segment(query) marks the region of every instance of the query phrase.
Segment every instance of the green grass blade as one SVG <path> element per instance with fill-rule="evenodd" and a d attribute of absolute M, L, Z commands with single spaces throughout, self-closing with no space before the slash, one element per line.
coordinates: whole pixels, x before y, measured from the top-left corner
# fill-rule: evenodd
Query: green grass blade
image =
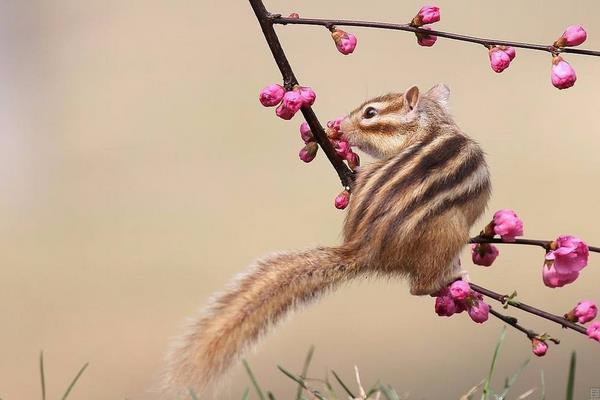
<path fill-rule="evenodd" d="M 193 389 L 190 388 L 189 391 L 190 396 L 192 399 L 193 400 L 199 400 L 196 394 Z"/>
<path fill-rule="evenodd" d="M 260 387 L 247 361 L 243 359 L 243 364 L 252 383 L 255 389 L 260 400 L 266 400 L 265 396 Z"/>
<path fill-rule="evenodd" d="M 356 398 L 349 388 L 348 387 L 341 379 L 338 375 L 334 370 L 331 370 L 331 371 L 335 378 L 342 387 L 346 392 L 352 399 Z"/>
<path fill-rule="evenodd" d="M 499 339 L 497 342 L 490 367 L 489 373 L 484 385 L 481 400 L 487 400 L 490 393 L 490 387 L 494 372 L 496 364 L 497 358 L 499 354 L 501 347 L 506 335 L 506 326 L 504 326 Z"/>
<path fill-rule="evenodd" d="M 573 351 L 571 355 L 569 370 L 568 376 L 567 387 L 566 400 L 573 400 L 574 392 L 575 371 L 576 369 L 576 353 Z"/>
<path fill-rule="evenodd" d="M 310 364 L 314 353 L 315 347 L 311 346 L 306 356 L 301 375 L 301 378 L 305 379 L 307 375 L 309 367 Z M 301 400 L 303 391 L 303 386 L 299 385 L 297 390 L 296 399 L 297 400 Z"/>
<path fill-rule="evenodd" d="M 249 392 L 250 392 L 249 388 L 246 388 L 243 395 L 242 400 L 249 400 Z"/>
<path fill-rule="evenodd" d="M 386 398 L 388 400 L 400 400 L 400 398 L 396 391 L 391 387 L 392 386 L 382 384 L 379 388 Z"/>
<path fill-rule="evenodd" d="M 513 375 L 508 379 L 507 380 L 505 384 L 505 387 L 502 393 L 500 394 L 499 399 L 505 399 L 509 392 L 511 388 L 517 380 L 530 361 L 530 359 L 527 359 Z"/>
<path fill-rule="evenodd" d="M 278 365 L 278 369 L 291 379 L 298 383 L 300 385 L 305 389 L 309 391 L 312 394 L 318 399 L 321 400 L 327 400 L 317 391 L 309 388 L 301 377 L 298 377 L 293 374 L 282 367 Z"/>
<path fill-rule="evenodd" d="M 541 389 L 540 400 L 545 400 L 545 379 L 543 370 L 541 370 Z"/>
<path fill-rule="evenodd" d="M 44 364 L 43 351 L 41 351 L 40 354 L 39 362 L 40 374 L 41 382 L 42 400 L 46 400 L 46 392 L 45 377 Z"/>
<path fill-rule="evenodd" d="M 89 363 L 85 363 L 79 371 L 71 383 L 68 387 L 65 393 L 62 398 L 62 400 L 66 400 L 68 396 L 75 385 L 86 369 L 88 367 Z"/>
<path fill-rule="evenodd" d="M 276 400 L 276 399 L 272 392 L 268 392 L 267 395 L 269 399 L 270 400 Z"/>

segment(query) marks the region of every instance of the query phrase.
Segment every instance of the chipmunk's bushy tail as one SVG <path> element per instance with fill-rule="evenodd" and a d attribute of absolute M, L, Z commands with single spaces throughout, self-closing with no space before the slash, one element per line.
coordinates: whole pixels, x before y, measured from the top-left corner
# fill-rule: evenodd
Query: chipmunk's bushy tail
<path fill-rule="evenodd" d="M 199 316 L 191 321 L 186 333 L 175 342 L 168 357 L 168 365 L 164 381 L 165 389 L 170 392 L 178 392 L 191 389 L 200 393 L 217 380 L 239 359 L 241 355 L 284 316 L 299 306 L 310 302 L 329 289 L 358 274 L 358 268 L 350 263 L 341 248 L 317 248 L 310 250 L 298 252 L 275 254 L 259 261 L 246 272 L 235 280 L 234 284 L 223 293 L 216 296 L 212 302 Z"/>

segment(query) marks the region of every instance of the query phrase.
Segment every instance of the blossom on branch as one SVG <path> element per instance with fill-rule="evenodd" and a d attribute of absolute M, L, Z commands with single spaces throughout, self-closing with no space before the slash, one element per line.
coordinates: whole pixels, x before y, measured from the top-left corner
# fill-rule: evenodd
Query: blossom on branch
<path fill-rule="evenodd" d="M 581 25 L 571 25 L 565 30 L 561 37 L 556 40 L 553 45 L 559 48 L 566 47 L 570 47 L 577 46 L 583 43 L 587 38 L 587 33 Z"/>
<path fill-rule="evenodd" d="M 417 38 L 417 41 L 420 46 L 426 47 L 430 47 L 434 45 L 437 40 L 437 36 L 433 35 L 425 34 L 417 32 L 415 34 Z M 422 26 L 419 28 L 427 30 L 431 30 L 431 27 L 427 26 Z"/>
<path fill-rule="evenodd" d="M 419 11 L 417 15 L 415 16 L 411 22 L 411 26 L 418 27 L 428 24 L 434 23 L 440 21 L 441 16 L 440 15 L 440 11 L 439 7 L 435 6 L 423 6 Z"/>
<path fill-rule="evenodd" d="M 536 356 L 540 357 L 545 355 L 547 351 L 548 347 L 547 343 L 543 340 L 536 338 L 532 338 L 531 343 L 532 341 L 532 351 Z"/>
<path fill-rule="evenodd" d="M 335 28 L 337 29 L 332 30 L 331 34 L 335 44 L 339 52 L 345 55 L 349 55 L 354 51 L 357 44 L 357 40 L 356 36 L 351 33 Z"/>
<path fill-rule="evenodd" d="M 564 315 L 566 319 L 572 322 L 578 322 L 582 324 L 592 321 L 597 315 L 598 310 L 596 304 L 591 301 L 588 300 L 579 302 L 571 311 Z"/>
<path fill-rule="evenodd" d="M 586 332 L 589 338 L 600 342 L 600 321 L 595 321 L 587 328 Z"/>
<path fill-rule="evenodd" d="M 335 199 L 334 204 L 337 209 L 344 209 L 348 206 L 350 198 L 350 193 L 346 190 L 345 190 L 338 194 Z"/>
<path fill-rule="evenodd" d="M 318 150 L 318 146 L 316 142 L 309 142 L 300 150 L 299 154 L 299 158 L 306 163 L 308 163 L 312 161 L 316 156 Z"/>
<path fill-rule="evenodd" d="M 494 234 L 499 235 L 504 242 L 514 242 L 517 236 L 523 235 L 523 222 L 512 209 L 500 209 L 494 215 L 492 221 L 484 231 L 487 235 L 489 230 L 493 237 Z"/>
<path fill-rule="evenodd" d="M 558 55 L 553 57 L 552 63 L 551 74 L 551 81 L 554 86 L 559 89 L 564 89 L 572 87 L 575 83 L 577 78 L 575 71 L 568 62 L 567 62 L 560 56 Z"/>
<path fill-rule="evenodd" d="M 266 107 L 270 107 L 278 105 L 282 100 L 285 93 L 285 89 L 281 85 L 277 84 L 272 84 L 262 89 L 259 93 L 259 100 L 262 105 Z"/>
<path fill-rule="evenodd" d="M 472 260 L 474 264 L 482 266 L 491 266 L 499 254 L 498 248 L 492 244 L 486 243 L 477 243 L 472 245 Z"/>
<path fill-rule="evenodd" d="M 513 47 L 501 46 L 494 46 L 489 48 L 489 56 L 491 68 L 497 73 L 501 72 L 508 68 L 511 62 L 516 56 L 516 52 Z"/>
<path fill-rule="evenodd" d="M 459 280 L 444 288 L 434 295 L 436 297 L 435 306 L 435 312 L 440 316 L 450 316 L 456 313 L 460 313 L 466 310 L 473 321 L 477 323 L 482 323 L 488 320 L 490 307 L 483 299 L 482 295 L 472 290 L 467 281 Z"/>

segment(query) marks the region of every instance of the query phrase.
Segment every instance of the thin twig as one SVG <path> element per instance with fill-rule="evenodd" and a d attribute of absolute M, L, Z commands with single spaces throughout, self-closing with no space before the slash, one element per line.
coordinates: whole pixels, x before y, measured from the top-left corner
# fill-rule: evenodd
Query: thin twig
<path fill-rule="evenodd" d="M 450 32 L 431 30 L 427 30 L 406 24 L 402 24 L 379 22 L 337 19 L 291 18 L 282 17 L 278 15 L 270 15 L 270 19 L 273 23 L 285 25 L 290 24 L 323 26 L 329 29 L 334 26 L 350 26 L 380 29 L 404 31 L 429 35 L 460 41 L 478 44 L 488 47 L 495 45 L 501 45 L 547 52 L 554 54 L 559 53 L 569 53 L 583 55 L 600 56 L 600 51 L 570 48 L 557 48 L 551 45 L 534 44 L 530 43 L 509 41 L 505 40 L 483 38 L 458 34 Z"/>
<path fill-rule="evenodd" d="M 519 324 L 517 318 L 510 316 L 505 315 L 498 312 L 490 306 L 490 310 L 489 311 L 492 315 L 501 320 L 510 326 L 522 332 L 530 339 L 534 338 L 538 334 L 531 330 L 525 328 Z"/>
<path fill-rule="evenodd" d="M 488 238 L 480 236 L 474 236 L 476 237 L 470 238 L 469 243 L 485 243 L 508 244 L 529 245 L 543 247 L 546 251 L 550 250 L 549 246 L 552 241 L 550 240 L 526 239 L 517 239 L 513 242 L 507 242 L 503 241 L 499 238 Z M 592 252 L 600 253 L 600 247 L 594 246 L 588 246 L 589 251 Z"/>

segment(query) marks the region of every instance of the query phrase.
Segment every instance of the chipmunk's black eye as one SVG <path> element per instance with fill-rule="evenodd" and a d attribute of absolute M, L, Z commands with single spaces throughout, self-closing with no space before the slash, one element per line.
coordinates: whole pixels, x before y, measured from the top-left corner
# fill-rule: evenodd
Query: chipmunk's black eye
<path fill-rule="evenodd" d="M 376 109 L 373 107 L 367 107 L 364 112 L 363 114 L 363 118 L 365 119 L 369 119 L 374 117 L 378 113 Z"/>

